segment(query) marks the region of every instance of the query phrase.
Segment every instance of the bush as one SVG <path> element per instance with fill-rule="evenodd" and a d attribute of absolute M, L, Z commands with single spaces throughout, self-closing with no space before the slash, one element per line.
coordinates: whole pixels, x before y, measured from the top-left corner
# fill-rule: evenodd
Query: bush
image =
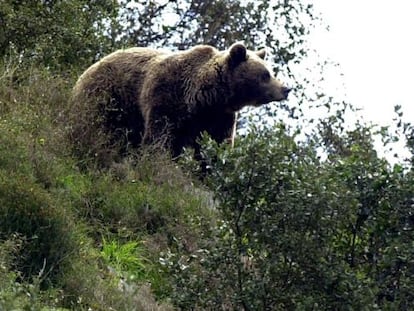
<path fill-rule="evenodd" d="M 317 155 L 314 140 L 303 143 L 296 142 L 296 137 L 287 135 L 284 127 L 252 131 L 237 143 L 233 150 L 204 139 L 204 155 L 212 170 L 207 182 L 214 193 L 221 219 L 216 226 L 202 233 L 196 249 L 191 251 L 178 247 L 163 255 L 162 262 L 172 275 L 172 296 L 178 307 L 185 309 L 299 310 L 319 309 L 352 310 L 370 310 L 379 308 L 405 310 L 413 300 L 412 289 L 414 254 L 411 247 L 413 222 L 410 212 L 413 192 L 412 173 L 404 173 L 400 166 L 392 171 L 385 160 L 379 159 L 371 148 L 370 140 L 372 136 L 366 127 L 337 137 L 349 146 L 349 153 L 332 155 L 324 162 Z"/>
<path fill-rule="evenodd" d="M 24 243 L 14 264 L 16 270 L 21 272 L 23 278 L 29 279 L 36 275 L 40 276 L 43 283 L 49 285 L 65 272 L 73 257 L 76 257 L 78 251 L 77 244 L 74 234 L 73 221 L 71 213 L 57 202 L 53 200 L 45 190 L 41 188 L 28 177 L 0 170 L 0 239 L 4 240 L 17 233 L 24 238 Z"/>
<path fill-rule="evenodd" d="M 46 294 L 40 290 L 40 277 L 36 276 L 33 279 L 31 283 L 22 282 L 20 273 L 13 271 L 12 266 L 14 261 L 24 245 L 24 238 L 15 234 L 8 239 L 0 243 L 0 310 L 12 310 L 49 311 L 62 311 L 67 310 L 57 307 L 60 301 L 60 296 L 58 291 L 50 291 Z"/>

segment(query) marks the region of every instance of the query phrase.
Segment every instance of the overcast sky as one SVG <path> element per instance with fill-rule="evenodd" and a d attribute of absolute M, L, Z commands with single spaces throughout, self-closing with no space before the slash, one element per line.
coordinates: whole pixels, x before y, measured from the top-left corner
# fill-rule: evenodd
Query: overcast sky
<path fill-rule="evenodd" d="M 393 116 L 394 106 L 397 104 L 403 106 L 404 120 L 414 122 L 414 1 L 408 0 L 396 0 L 392 1 L 378 0 L 349 0 L 345 1 L 333 0 L 314 0 L 315 9 L 321 13 L 325 22 L 331 27 L 329 32 L 321 30 L 315 32 L 311 39 L 312 43 L 322 56 L 326 56 L 339 63 L 340 69 L 344 75 L 347 98 L 352 104 L 362 108 L 365 119 L 383 125 L 390 123 Z M 335 84 L 339 81 L 331 81 Z"/>

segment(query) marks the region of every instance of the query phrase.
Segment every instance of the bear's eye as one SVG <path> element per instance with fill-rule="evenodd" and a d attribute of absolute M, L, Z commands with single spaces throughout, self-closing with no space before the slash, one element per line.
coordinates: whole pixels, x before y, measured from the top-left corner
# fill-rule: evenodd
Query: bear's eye
<path fill-rule="evenodd" d="M 262 81 L 266 81 L 270 80 L 270 73 L 267 71 L 266 71 L 262 73 L 260 77 L 260 78 Z"/>

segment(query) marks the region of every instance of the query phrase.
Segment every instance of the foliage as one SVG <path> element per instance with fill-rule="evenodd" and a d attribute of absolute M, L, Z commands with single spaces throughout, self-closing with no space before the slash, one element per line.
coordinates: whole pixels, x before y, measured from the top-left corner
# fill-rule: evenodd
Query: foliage
<path fill-rule="evenodd" d="M 309 21 L 315 18 L 311 4 L 302 1 L 276 1 L 272 3 L 265 1 L 235 1 L 231 0 L 207 1 L 168 1 L 121 1 L 120 20 L 123 21 L 116 37 L 120 37 L 120 42 L 128 42 L 129 45 L 162 47 L 166 46 L 175 47 L 179 49 L 186 49 L 196 44 L 209 44 L 222 49 L 226 48 L 235 41 L 244 40 L 248 46 L 253 47 L 267 43 L 270 49 L 278 49 L 278 53 L 273 55 L 286 63 L 293 58 L 300 49 L 295 50 L 296 45 L 302 44 L 301 38 L 309 31 L 310 23 L 305 26 L 302 19 L 306 16 L 310 17 Z M 286 44 L 289 37 L 290 45 Z"/>
<path fill-rule="evenodd" d="M 77 256 L 76 243 L 72 237 L 71 222 L 71 218 L 67 211 L 57 208 L 57 203 L 52 200 L 45 191 L 32 181 L 25 177 L 0 170 L 0 204 L 1 208 L 0 213 L 0 239 L 6 239 L 12 234 L 18 233 L 24 237 L 25 242 L 17 260 L 15 260 L 15 268 L 23 273 L 23 277 L 29 277 L 33 275 L 38 274 L 46 280 L 54 280 L 57 275 L 61 273 L 65 273 L 65 269 L 72 256 Z"/>
<path fill-rule="evenodd" d="M 323 162 L 315 151 L 320 138 L 303 143 L 297 143 L 296 135 L 288 136 L 284 127 L 253 130 L 237 143 L 233 151 L 205 139 L 205 158 L 211 165 L 211 174 L 207 180 L 218 202 L 221 220 L 192 253 L 179 250 L 164 255 L 163 262 L 170 270 L 174 279 L 174 296 L 180 308 L 186 309 L 193 305 L 200 309 L 284 310 L 332 309 L 357 310 L 388 309 L 409 310 L 412 300 L 414 254 L 412 250 L 413 231 L 412 204 L 413 183 L 411 171 L 405 172 L 399 164 L 392 169 L 385 160 L 377 157 L 371 143 L 372 131 L 360 125 L 344 134 L 336 133 L 337 143 L 349 151 L 341 154 L 331 153 L 328 159 Z"/>
<path fill-rule="evenodd" d="M 29 2 L 15 1 L 4 1 L 0 9 L 0 58 L 12 52 L 16 52 L 24 62 L 37 63 L 56 70 L 65 70 L 74 65 L 78 66 L 93 62 L 104 53 L 108 53 L 111 44 L 106 34 L 106 23 L 117 11 L 118 7 L 115 1 L 93 1 L 74 0 L 70 1 L 33 1 Z"/>
<path fill-rule="evenodd" d="M 42 292 L 40 289 L 40 276 L 36 277 L 31 284 L 23 283 L 19 281 L 20 277 L 19 273 L 16 273 L 10 266 L 23 246 L 24 240 L 21 236 L 14 234 L 0 244 L 1 250 L 0 254 L 0 310 L 28 310 L 32 311 L 39 310 L 62 311 L 66 309 L 56 307 L 54 301 L 58 301 L 58 294 L 51 291 L 48 293 L 50 297 L 44 297 Z"/>

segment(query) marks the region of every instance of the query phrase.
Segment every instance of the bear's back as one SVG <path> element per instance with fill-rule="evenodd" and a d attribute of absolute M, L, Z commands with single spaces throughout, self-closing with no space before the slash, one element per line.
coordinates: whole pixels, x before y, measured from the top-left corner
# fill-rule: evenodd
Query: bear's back
<path fill-rule="evenodd" d="M 151 49 L 135 47 L 123 50 L 119 50 L 108 55 L 101 60 L 90 67 L 82 74 L 75 85 L 74 92 L 75 97 L 80 92 L 84 92 L 88 96 L 99 95 L 103 92 L 113 92 L 117 93 L 127 101 L 131 100 L 135 100 L 146 74 L 149 69 L 151 64 L 155 58 L 166 53 Z"/>
<path fill-rule="evenodd" d="M 220 53 L 217 49 L 206 45 L 198 45 L 189 50 L 158 54 L 149 62 L 147 71 L 143 80 L 144 84 L 140 90 L 140 97 L 138 100 L 141 110 L 144 115 L 148 114 L 155 106 L 162 105 L 164 110 L 178 113 L 177 118 L 185 118 L 185 113 L 193 109 L 192 105 L 196 100 L 195 98 L 204 85 L 213 83 L 217 72 L 214 68 L 214 62 Z"/>

